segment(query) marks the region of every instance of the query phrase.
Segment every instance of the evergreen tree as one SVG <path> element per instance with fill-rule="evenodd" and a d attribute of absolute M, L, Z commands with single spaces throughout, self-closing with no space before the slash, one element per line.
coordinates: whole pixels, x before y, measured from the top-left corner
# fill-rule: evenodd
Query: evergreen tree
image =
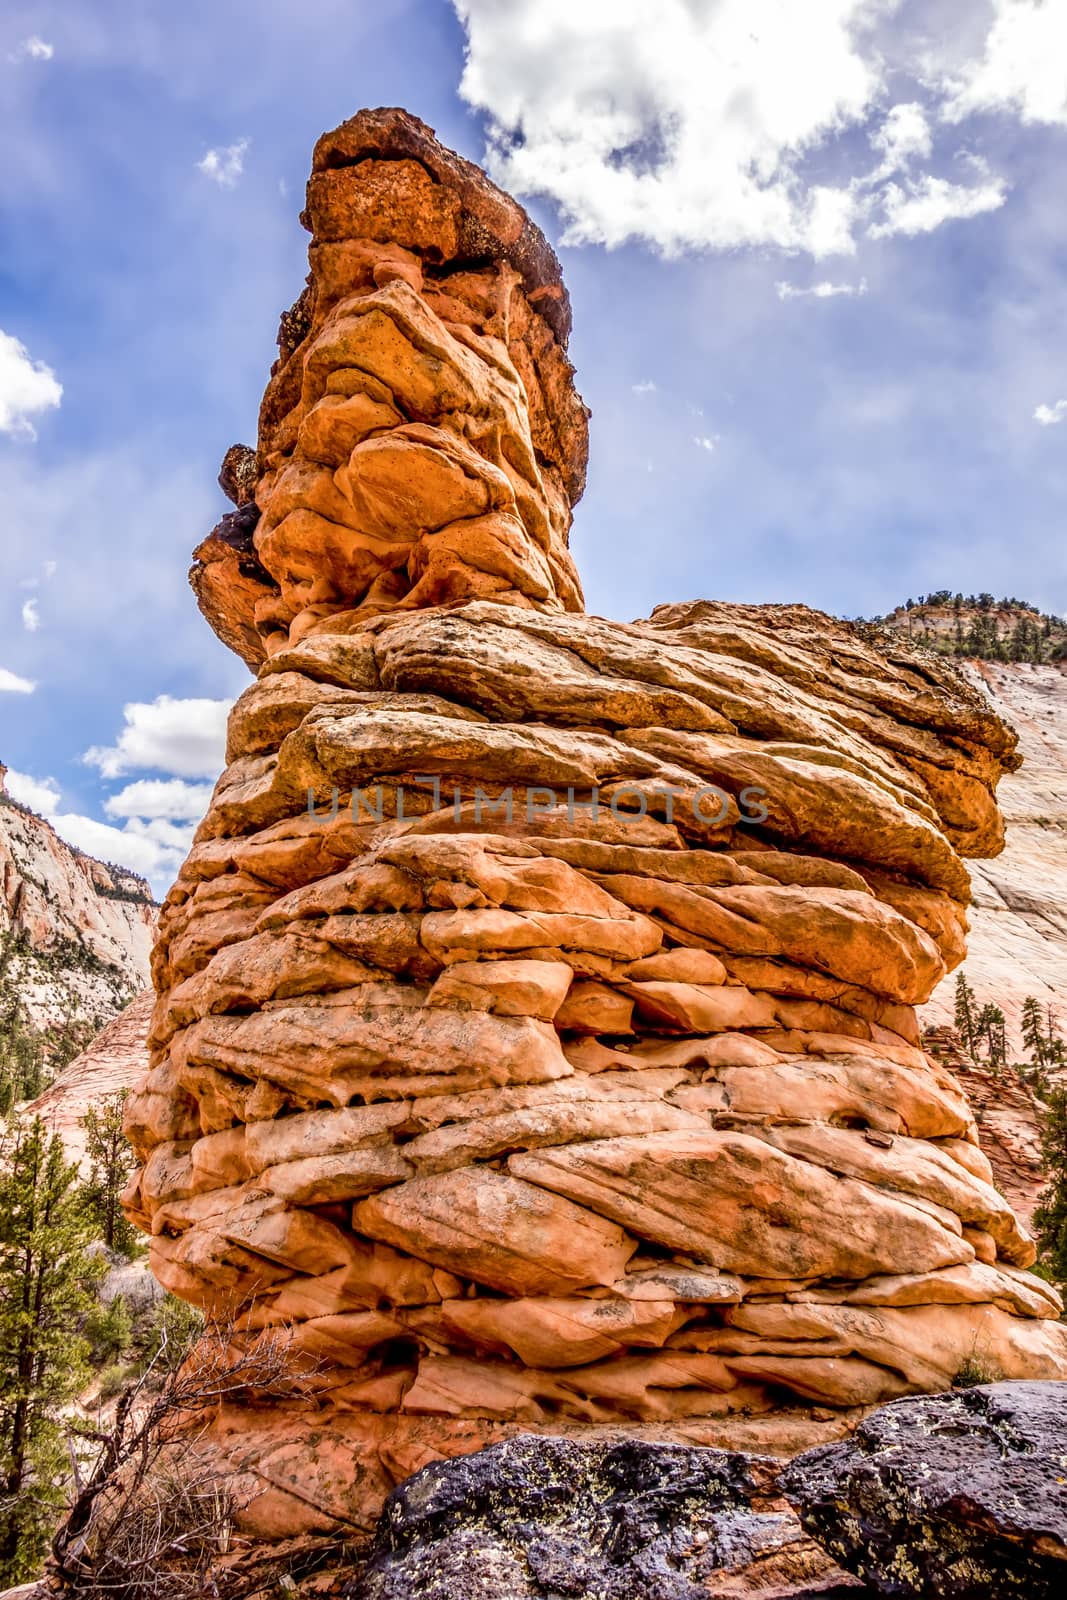
<path fill-rule="evenodd" d="M 134 1335 L 133 1321 L 123 1295 L 117 1294 L 107 1306 L 99 1305 L 95 1306 L 86 1321 L 84 1332 L 89 1348 L 90 1359 L 94 1366 L 102 1366 L 107 1362 L 119 1360 L 132 1344 Z"/>
<path fill-rule="evenodd" d="M 65 1499 L 68 1470 L 61 1415 L 85 1380 L 85 1344 L 78 1334 L 93 1303 L 92 1288 L 101 1268 L 89 1254 L 94 1232 L 78 1194 L 76 1165 L 66 1162 L 58 1135 L 49 1138 L 40 1118 L 26 1124 L 10 1123 L 0 1148 L 0 1581 L 12 1585 L 35 1575 Z"/>
<path fill-rule="evenodd" d="M 1002 1010 L 993 1003 L 988 1003 L 982 1007 L 977 1020 L 977 1034 L 985 1042 L 989 1063 L 997 1070 L 1007 1060 L 1006 1019 Z"/>
<path fill-rule="evenodd" d="M 124 1107 L 128 1091 L 124 1090 L 102 1099 L 99 1108 L 91 1104 L 79 1122 L 86 1135 L 86 1155 L 89 1165 L 89 1177 L 83 1188 L 83 1196 L 106 1246 L 128 1256 L 136 1255 L 138 1235 L 123 1215 L 120 1200 L 134 1164 L 133 1154 L 123 1131 Z"/>
<path fill-rule="evenodd" d="M 1055 1282 L 1067 1282 L 1067 1092 L 1057 1088 L 1051 1094 L 1042 1129 L 1042 1154 L 1047 1183 L 1034 1214 L 1034 1225 L 1041 1253 L 1041 1264 Z"/>
<path fill-rule="evenodd" d="M 955 988 L 955 1026 L 969 1055 L 974 1056 L 977 1050 L 978 1030 L 977 1010 L 973 991 L 968 983 L 964 973 L 960 971 Z"/>
<path fill-rule="evenodd" d="M 1031 996 L 1024 1001 L 1022 1012 L 1022 1037 L 1024 1046 L 1030 1053 L 1032 1065 L 1036 1068 L 1044 1066 L 1048 1059 L 1048 1043 L 1044 1029 L 1045 1020 L 1039 1000 Z"/>

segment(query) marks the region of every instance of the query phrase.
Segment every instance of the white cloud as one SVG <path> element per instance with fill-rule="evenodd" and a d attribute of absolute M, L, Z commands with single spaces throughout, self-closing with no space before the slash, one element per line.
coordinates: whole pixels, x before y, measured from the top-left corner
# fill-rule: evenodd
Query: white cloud
<path fill-rule="evenodd" d="M 697 447 L 708 453 L 713 453 L 716 447 L 718 440 L 718 436 L 692 436 L 692 443 Z"/>
<path fill-rule="evenodd" d="M 59 405 L 64 390 L 52 370 L 43 362 L 32 360 L 24 345 L 15 337 L 0 329 L 0 433 L 20 434 L 33 440 L 36 436 L 30 417 Z"/>
<path fill-rule="evenodd" d="M 155 770 L 183 778 L 215 778 L 224 766 L 226 721 L 231 702 L 224 700 L 198 699 L 176 699 L 164 694 L 151 703 L 128 703 L 124 708 L 124 726 L 114 746 L 90 748 L 82 759 L 98 768 L 105 778 L 118 778 L 133 770 Z"/>
<path fill-rule="evenodd" d="M 16 801 L 46 816 L 57 809 L 61 797 L 59 787 L 51 777 L 39 779 L 10 768 L 6 772 L 5 785 L 8 792 Z"/>
<path fill-rule="evenodd" d="M 933 147 L 931 129 L 923 106 L 915 101 L 893 105 L 880 126 L 870 136 L 870 142 L 875 149 L 882 151 L 883 159 L 877 175 L 894 172 L 907 165 L 911 160 L 931 156 Z"/>
<path fill-rule="evenodd" d="M 638 0 L 452 0 L 469 42 L 460 93 L 488 118 L 487 161 L 496 180 L 516 193 L 546 197 L 561 209 L 567 245 L 643 240 L 668 256 L 689 249 L 767 248 L 819 257 L 854 253 L 860 236 L 914 235 L 998 208 L 1008 192 L 1004 179 L 982 167 L 972 186 L 950 181 L 947 125 L 994 108 L 1028 121 L 1067 123 L 1067 2 L 1059 0 L 990 0 L 948 39 L 903 0 L 660 0 L 653 12 Z"/>
<path fill-rule="evenodd" d="M 641 380 L 631 386 L 632 392 L 639 395 L 653 393 L 657 391 L 657 386 L 655 382 L 651 380 Z"/>
<path fill-rule="evenodd" d="M 856 283 L 835 283 L 824 280 L 807 287 L 800 287 L 785 281 L 777 281 L 775 286 L 779 299 L 784 300 L 808 297 L 819 299 L 826 299 L 844 296 L 848 297 L 863 296 L 868 292 L 867 278 L 862 278 Z"/>
<path fill-rule="evenodd" d="M 41 626 L 38 603 L 37 599 L 29 598 L 23 604 L 21 610 L 21 617 L 24 629 L 29 632 L 37 632 Z"/>
<path fill-rule="evenodd" d="M 211 798 L 212 784 L 192 784 L 179 778 L 137 780 L 106 800 L 104 810 L 110 817 L 182 820 L 198 820 L 206 810 Z"/>
<path fill-rule="evenodd" d="M 895 183 L 888 184 L 883 196 L 883 220 L 872 224 L 868 230 L 873 239 L 901 234 L 912 236 L 932 232 L 947 221 L 968 219 L 999 208 L 1006 200 L 1007 186 L 999 177 L 973 187 L 954 184 L 947 180 L 927 174 L 903 187 Z"/>
<path fill-rule="evenodd" d="M 55 54 L 53 45 L 36 35 L 30 35 L 19 43 L 9 54 L 8 59 L 13 62 L 21 62 L 26 60 L 45 61 L 51 60 Z"/>
<path fill-rule="evenodd" d="M 866 0 L 826 0 L 814 7 L 773 0 L 720 0 L 714 7 L 685 0 L 659 0 L 654 17 L 640 0 L 453 0 L 470 43 L 460 91 L 470 103 L 490 113 L 489 158 L 495 175 L 507 188 L 554 198 L 568 220 L 563 242 L 617 245 L 632 237 L 650 240 L 667 255 L 687 248 L 768 245 L 820 255 L 849 250 L 856 203 L 847 186 L 801 181 L 800 170 L 805 155 L 866 115 L 881 86 L 881 70 L 875 59 L 863 59 L 852 30 L 867 8 Z"/>
<path fill-rule="evenodd" d="M 1024 122 L 1067 125 L 1067 9 L 1061 0 L 993 0 L 994 20 L 980 58 L 966 65 L 955 81 L 945 111 L 946 119 L 957 122 L 976 112 L 1013 112 Z"/>
<path fill-rule="evenodd" d="M 55 574 L 59 564 L 54 560 L 46 560 L 42 566 L 42 571 L 45 579 L 51 579 Z"/>
<path fill-rule="evenodd" d="M 244 158 L 251 142 L 247 139 L 241 139 L 229 146 L 209 149 L 201 160 L 196 164 L 199 171 L 223 188 L 234 188 L 244 171 Z"/>
<path fill-rule="evenodd" d="M 1033 412 L 1033 419 L 1042 426 L 1050 426 L 1057 425 L 1067 417 L 1067 398 L 1056 401 L 1052 406 L 1043 403 L 1038 405 Z"/>
<path fill-rule="evenodd" d="M 0 666 L 0 692 L 29 694 L 35 690 L 36 684 Z"/>

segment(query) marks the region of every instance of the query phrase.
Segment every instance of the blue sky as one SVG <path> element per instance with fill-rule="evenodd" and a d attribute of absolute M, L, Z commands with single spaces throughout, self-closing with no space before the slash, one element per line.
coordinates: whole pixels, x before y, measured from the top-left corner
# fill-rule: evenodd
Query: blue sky
<path fill-rule="evenodd" d="M 847 615 L 872 614 L 936 586 L 1018 594 L 1056 612 L 1067 609 L 1064 445 L 1067 440 L 1067 0 L 600 0 L 182 0 L 7 0 L 0 24 L 0 491 L 0 756 L 19 776 L 9 784 L 83 848 L 170 880 L 217 767 L 225 704 L 248 679 L 200 618 L 185 580 L 191 549 L 226 508 L 214 476 L 230 442 L 251 441 L 279 314 L 301 287 L 307 238 L 297 220 L 313 139 L 363 105 L 405 104 L 521 196 L 559 247 L 576 314 L 572 353 L 592 416 L 592 474 L 572 535 L 590 611 L 630 619 L 669 599 L 798 600 Z"/>

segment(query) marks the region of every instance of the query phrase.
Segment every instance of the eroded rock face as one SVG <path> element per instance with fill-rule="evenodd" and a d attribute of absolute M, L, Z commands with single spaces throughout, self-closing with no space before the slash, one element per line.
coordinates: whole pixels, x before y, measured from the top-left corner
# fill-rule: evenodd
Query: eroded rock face
<path fill-rule="evenodd" d="M 1057 1382 L 987 1386 L 889 1405 L 861 1423 L 853 1440 L 807 1453 L 789 1465 L 779 1479 L 807 1529 L 844 1567 L 868 1580 L 880 1594 L 903 1596 L 984 1596 L 991 1600 L 1026 1594 L 1037 1600 L 1062 1595 L 1067 1577 L 1067 1488 L 1063 1466 L 1067 1431 L 1067 1388 Z"/>
<path fill-rule="evenodd" d="M 263 1533 L 370 1522 L 388 1488 L 431 1459 L 470 1452 L 516 1431 L 626 1434 L 786 1453 L 846 1431 L 859 1408 L 947 1384 L 974 1351 L 1009 1377 L 1067 1377 L 1067 1340 L 1054 1291 L 1027 1274 L 1034 1248 L 992 1182 L 965 1096 L 921 1050 L 914 1009 L 963 954 L 968 880 L 961 856 L 994 853 L 1003 841 L 994 785 L 1015 763 L 1013 736 L 961 678 L 876 651 L 849 627 L 801 607 L 670 606 L 631 626 L 583 616 L 565 538 L 583 474 L 586 418 L 565 355 L 569 313 L 555 258 L 520 210 L 404 113 L 363 113 L 319 143 L 309 193 L 312 269 L 264 401 L 255 488 L 240 530 L 207 541 L 194 582 L 215 629 L 259 670 L 231 714 L 229 764 L 161 918 L 150 1075 L 130 1104 L 130 1135 L 144 1161 L 128 1210 L 152 1237 L 153 1271 L 173 1291 L 257 1331 L 287 1323 L 305 1369 L 290 1405 L 225 1407 L 215 1433 L 247 1491 L 246 1524 Z M 238 499 L 251 468 L 239 452 L 223 474 Z"/>
<path fill-rule="evenodd" d="M 570 310 L 556 257 L 520 207 L 469 163 L 441 147 L 423 124 L 401 112 L 365 112 L 318 141 L 303 219 L 312 233 L 308 287 L 281 322 L 279 356 L 261 408 L 258 458 L 236 446 L 228 452 L 219 481 L 238 506 L 196 552 L 193 585 L 211 625 L 252 665 L 306 638 L 353 630 L 380 612 L 484 599 L 553 611 L 581 609 L 581 590 L 567 547 L 572 505 L 583 489 L 587 452 L 587 416 L 565 355 Z"/>

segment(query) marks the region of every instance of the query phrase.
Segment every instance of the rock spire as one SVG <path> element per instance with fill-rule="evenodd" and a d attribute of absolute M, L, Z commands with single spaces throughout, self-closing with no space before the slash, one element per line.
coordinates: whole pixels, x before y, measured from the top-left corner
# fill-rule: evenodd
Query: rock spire
<path fill-rule="evenodd" d="M 291 1399 L 223 1408 L 213 1435 L 247 1485 L 245 1523 L 269 1534 L 369 1522 L 389 1487 L 424 1463 L 518 1432 L 631 1434 L 784 1453 L 845 1433 L 864 1407 L 947 1385 L 968 1362 L 1008 1377 L 1067 1377 L 1067 1339 L 1054 1290 L 1027 1272 L 1034 1248 L 993 1183 L 964 1094 L 921 1050 L 914 1009 L 964 953 L 967 855 L 995 855 L 1004 836 L 993 790 L 1016 761 L 1014 736 L 952 669 L 881 652 L 848 625 L 798 606 L 673 605 L 627 626 L 585 615 L 566 537 L 586 465 L 586 416 L 565 354 L 570 312 L 556 257 L 520 208 L 403 111 L 363 112 L 318 142 L 307 197 L 311 276 L 283 325 L 254 453 L 231 452 L 222 479 L 239 505 L 199 549 L 193 583 L 211 625 L 258 673 L 230 716 L 228 765 L 161 917 L 150 1074 L 129 1105 L 129 1133 L 144 1163 L 127 1199 L 164 1285 L 257 1335 L 290 1326 L 297 1370 Z"/>

